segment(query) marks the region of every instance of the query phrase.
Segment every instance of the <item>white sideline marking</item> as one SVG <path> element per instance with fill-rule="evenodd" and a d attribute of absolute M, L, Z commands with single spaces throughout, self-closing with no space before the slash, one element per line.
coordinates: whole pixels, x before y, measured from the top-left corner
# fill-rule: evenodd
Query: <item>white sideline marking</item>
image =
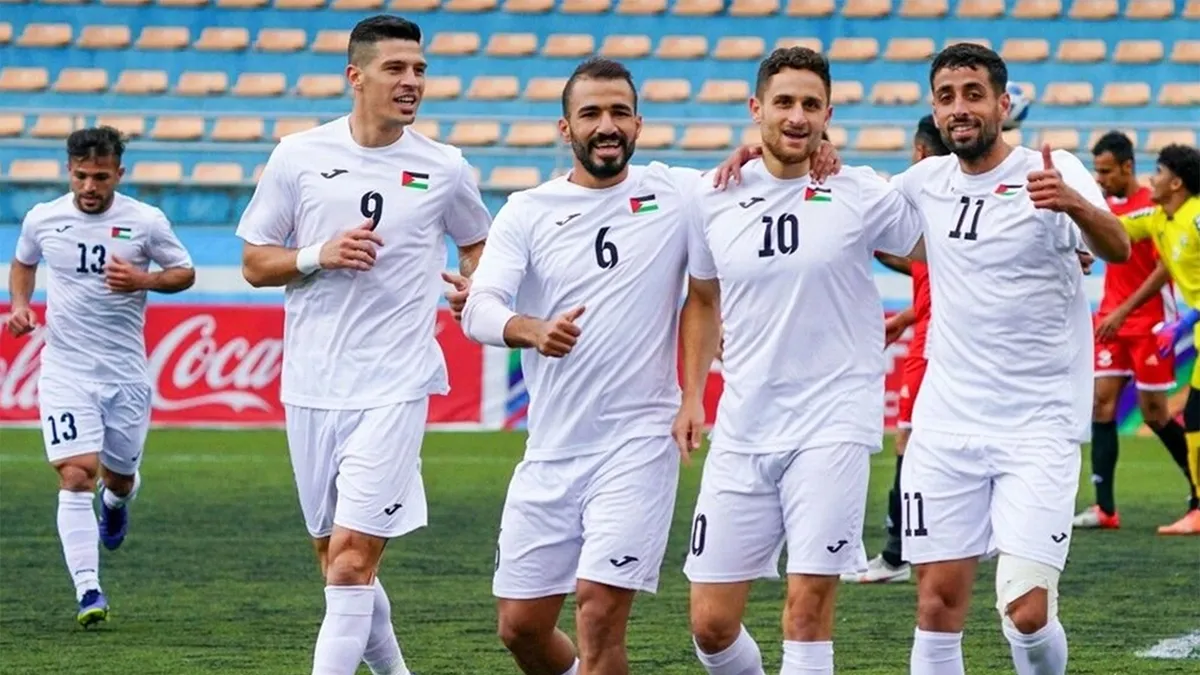
<path fill-rule="evenodd" d="M 1177 660 L 1191 658 L 1200 658 L 1200 629 L 1191 633 L 1181 636 L 1162 640 L 1150 649 L 1137 652 L 1137 656 L 1143 658 L 1166 659 Z"/>

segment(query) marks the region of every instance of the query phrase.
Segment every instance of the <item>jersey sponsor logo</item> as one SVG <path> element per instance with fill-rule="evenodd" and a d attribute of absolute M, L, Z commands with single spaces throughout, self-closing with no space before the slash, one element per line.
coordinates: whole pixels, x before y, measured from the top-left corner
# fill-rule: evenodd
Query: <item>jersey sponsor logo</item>
<path fill-rule="evenodd" d="M 131 240 L 133 235 L 132 228 L 126 227 L 115 226 L 111 228 L 111 238 L 125 240 Z"/>
<path fill-rule="evenodd" d="M 656 201 L 656 197 L 653 193 L 644 196 L 631 198 L 630 201 L 631 212 L 635 214 L 640 214 L 653 212 L 659 209 Z"/>
<path fill-rule="evenodd" d="M 401 180 L 401 185 L 404 187 L 417 190 L 427 190 L 429 187 L 429 174 L 425 173 L 412 172 L 408 171 L 402 171 Z"/>
<path fill-rule="evenodd" d="M 806 189 L 804 199 L 807 202 L 832 202 L 832 193 L 831 189 L 811 186 Z"/>
<path fill-rule="evenodd" d="M 1004 184 L 1002 183 L 996 187 L 993 194 L 1002 197 L 1013 197 L 1020 193 L 1025 186 L 1022 184 Z"/>
<path fill-rule="evenodd" d="M 321 172 L 321 176 L 327 179 L 331 179 L 336 177 L 340 175 L 348 173 L 348 170 L 337 168 L 327 172 Z"/>

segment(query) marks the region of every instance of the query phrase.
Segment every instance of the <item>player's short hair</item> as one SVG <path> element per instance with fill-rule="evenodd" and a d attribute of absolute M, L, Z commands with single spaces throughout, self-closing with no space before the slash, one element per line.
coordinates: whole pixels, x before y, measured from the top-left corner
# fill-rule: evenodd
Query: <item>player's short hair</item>
<path fill-rule="evenodd" d="M 81 160 L 105 157 L 114 157 L 119 164 L 125 150 L 125 142 L 118 130 L 109 126 L 99 126 L 99 127 L 80 129 L 73 132 L 68 136 L 66 143 L 67 154 L 70 159 Z"/>
<path fill-rule="evenodd" d="M 914 141 L 928 149 L 932 155 L 939 156 L 947 155 L 951 152 L 944 142 L 936 125 L 932 115 L 926 115 L 919 120 L 917 129 L 914 135 Z"/>
<path fill-rule="evenodd" d="M 935 76 L 944 69 L 963 69 L 982 68 L 987 72 L 989 81 L 995 93 L 999 95 L 1005 91 L 1008 80 L 1007 66 L 1002 58 L 992 49 L 973 43 L 958 43 L 945 48 L 934 57 L 931 65 L 929 79 L 932 87 Z"/>
<path fill-rule="evenodd" d="M 1114 130 L 1106 133 L 1098 139 L 1091 149 L 1093 156 L 1098 156 L 1105 153 L 1110 153 L 1119 164 L 1134 161 L 1134 152 L 1133 143 L 1127 135 L 1119 131 Z"/>
<path fill-rule="evenodd" d="M 773 76 L 787 69 L 810 71 L 817 75 L 824 83 L 828 104 L 831 97 L 831 78 L 829 61 L 818 52 L 806 47 L 795 46 L 776 49 L 760 63 L 756 76 L 755 95 L 760 101 L 766 90 L 768 83 Z"/>
<path fill-rule="evenodd" d="M 1161 150 L 1157 160 L 1158 164 L 1168 169 L 1182 181 L 1187 192 L 1194 196 L 1200 195 L 1200 149 L 1180 144 L 1171 144 Z"/>
<path fill-rule="evenodd" d="M 628 69 L 618 61 L 601 57 L 592 57 L 579 64 L 568 79 L 563 88 L 561 103 L 564 118 L 570 116 L 569 100 L 576 82 L 581 79 L 606 80 L 624 80 L 629 86 L 633 93 L 634 111 L 636 112 L 638 104 L 637 90 L 634 84 L 632 75 Z"/>
<path fill-rule="evenodd" d="M 361 67 L 374 56 L 374 47 L 378 42 L 386 40 L 402 40 L 420 43 L 422 38 L 421 29 L 417 24 L 401 17 L 392 15 L 377 15 L 364 19 L 357 23 L 350 33 L 347 53 L 349 62 Z"/>

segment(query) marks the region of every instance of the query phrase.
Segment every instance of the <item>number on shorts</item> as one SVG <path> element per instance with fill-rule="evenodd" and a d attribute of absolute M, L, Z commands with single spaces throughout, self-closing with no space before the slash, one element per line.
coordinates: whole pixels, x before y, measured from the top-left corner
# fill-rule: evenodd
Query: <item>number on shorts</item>
<path fill-rule="evenodd" d="M 903 497 L 905 508 L 905 536 L 920 537 L 928 535 L 928 531 L 925 526 L 923 495 L 919 492 L 910 493 L 904 492 Z M 912 516 L 913 505 L 915 502 L 917 517 L 915 530 L 912 527 L 913 521 Z"/>
<path fill-rule="evenodd" d="M 50 425 L 52 434 L 51 445 L 57 445 L 63 441 L 73 441 L 77 436 L 77 432 L 74 419 L 73 414 L 68 412 L 61 415 L 57 421 L 53 415 L 49 416 L 47 420 Z M 60 423 L 65 426 L 60 435 L 58 424 Z"/>
<path fill-rule="evenodd" d="M 691 551 L 694 556 L 698 556 L 702 554 L 705 548 L 706 541 L 707 519 L 704 514 L 698 514 L 695 518 L 691 534 Z"/>

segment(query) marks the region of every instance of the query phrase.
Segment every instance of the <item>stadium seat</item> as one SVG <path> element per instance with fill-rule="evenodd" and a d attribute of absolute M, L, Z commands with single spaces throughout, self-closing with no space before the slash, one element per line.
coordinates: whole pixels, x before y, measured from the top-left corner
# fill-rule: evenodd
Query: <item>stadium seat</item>
<path fill-rule="evenodd" d="M 60 23 L 51 24 L 29 23 L 23 29 L 17 41 L 17 45 L 23 47 L 34 47 L 51 48 L 67 46 L 72 40 L 72 29 L 70 24 Z"/>
<path fill-rule="evenodd" d="M 533 78 L 528 82 L 523 96 L 526 100 L 533 101 L 560 101 L 565 86 L 567 78 L 548 78 L 541 77 L 537 78 Z"/>
<path fill-rule="evenodd" d="M 505 0 L 502 10 L 507 13 L 524 14 L 544 14 L 550 12 L 553 8 L 554 3 L 553 0 Z"/>
<path fill-rule="evenodd" d="M 1144 150 L 1156 154 L 1169 144 L 1181 144 L 1195 147 L 1197 142 L 1195 131 L 1188 129 L 1152 129 L 1148 133 Z"/>
<path fill-rule="evenodd" d="M 765 41 L 760 37 L 734 37 L 726 36 L 719 39 L 711 55 L 716 60 L 736 61 L 761 59 L 765 51 Z"/>
<path fill-rule="evenodd" d="M 313 42 L 312 47 L 313 52 L 321 54 L 328 53 L 346 54 L 349 42 L 349 31 L 337 30 L 320 30 L 317 34 Z"/>
<path fill-rule="evenodd" d="M 732 0 L 728 10 L 729 16 L 740 17 L 755 17 L 772 16 L 778 13 L 780 8 L 779 0 Z"/>
<path fill-rule="evenodd" d="M 397 12 L 416 11 L 422 12 L 434 10 L 439 4 L 439 0 L 391 0 L 388 5 L 389 9 Z"/>
<path fill-rule="evenodd" d="M 744 80 L 705 80 L 695 100 L 705 103 L 744 103 L 750 98 L 750 84 Z"/>
<path fill-rule="evenodd" d="M 500 100 L 509 100 L 516 99 L 520 92 L 518 79 L 514 76 L 478 76 L 472 82 L 467 93 L 467 99 L 491 101 Z"/>
<path fill-rule="evenodd" d="M 878 82 L 873 86 L 870 96 L 872 103 L 883 105 L 913 105 L 919 102 L 921 98 L 921 85 L 916 82 Z"/>
<path fill-rule="evenodd" d="M 209 0 L 157 0 L 157 4 L 164 7 L 187 8 L 205 6 Z"/>
<path fill-rule="evenodd" d="M 448 76 L 438 77 L 427 77 L 424 98 L 430 100 L 445 100 L 458 98 L 461 94 L 462 90 L 461 80 L 455 76 Z"/>
<path fill-rule="evenodd" d="M 788 0 L 785 12 L 787 16 L 796 17 L 822 18 L 832 16 L 835 10 L 835 4 L 834 0 Z"/>
<path fill-rule="evenodd" d="M 383 8 L 383 0 L 332 0 L 329 8 L 341 11 L 377 11 Z"/>
<path fill-rule="evenodd" d="M 31 92 L 45 90 L 49 85 L 49 76 L 46 68 L 34 67 L 4 67 L 0 72 L 0 91 L 19 92 Z"/>
<path fill-rule="evenodd" d="M 840 37 L 834 39 L 828 54 L 829 60 L 833 62 L 862 62 L 874 60 L 879 56 L 879 42 L 873 38 L 850 38 Z"/>
<path fill-rule="evenodd" d="M 649 35 L 610 35 L 605 37 L 599 52 L 600 56 L 613 59 L 637 59 L 647 57 L 651 52 L 651 41 Z"/>
<path fill-rule="evenodd" d="M 855 143 L 855 149 L 861 151 L 894 151 L 902 149 L 907 145 L 907 133 L 905 129 L 894 127 L 879 128 L 873 127 L 865 127 L 858 133 Z"/>
<path fill-rule="evenodd" d="M 836 80 L 832 82 L 831 91 L 831 102 L 835 105 L 844 105 L 861 103 L 864 98 L 864 86 L 860 81 L 846 80 Z"/>
<path fill-rule="evenodd" d="M 14 137 L 21 136 L 24 132 L 25 123 L 24 116 L 20 114 L 10 113 L 0 113 L 0 137 Z"/>
<path fill-rule="evenodd" d="M 846 0 L 841 12 L 843 17 L 852 18 L 882 18 L 888 16 L 892 11 L 891 0 Z"/>
<path fill-rule="evenodd" d="M 691 93 L 691 86 L 688 79 L 651 79 L 644 82 L 641 94 L 648 101 L 652 102 L 675 103 L 689 100 Z"/>
<path fill-rule="evenodd" d="M 305 48 L 307 39 L 305 31 L 301 29 L 276 29 L 269 28 L 260 30 L 257 34 L 254 47 L 258 51 L 272 53 L 288 53 L 301 51 Z"/>
<path fill-rule="evenodd" d="M 551 122 L 515 122 L 510 127 L 504 141 L 505 145 L 517 147 L 547 147 L 559 143 L 560 137 L 557 125 Z"/>
<path fill-rule="evenodd" d="M 899 10 L 899 16 L 906 18 L 940 18 L 946 16 L 949 11 L 949 5 L 948 0 L 902 0 Z"/>
<path fill-rule="evenodd" d="M 319 119 L 307 117 L 305 118 L 281 118 L 276 120 L 274 124 L 272 136 L 274 140 L 278 141 L 285 136 L 314 128 L 319 125 Z"/>
<path fill-rule="evenodd" d="M 948 38 L 944 43 L 944 48 L 957 44 L 966 43 L 976 44 L 988 48 L 992 48 L 992 44 L 990 40 L 986 38 Z"/>
<path fill-rule="evenodd" d="M 299 77 L 296 84 L 296 95 L 305 98 L 330 98 L 342 96 L 347 84 L 343 75 L 317 74 L 306 74 Z M 283 94 L 283 83 L 280 79 L 278 93 Z M 278 95 L 272 93 L 262 95 Z"/>
<path fill-rule="evenodd" d="M 240 183 L 244 179 L 242 166 L 234 162 L 198 162 L 192 167 L 191 180 L 198 183 L 207 184 L 233 184 Z"/>
<path fill-rule="evenodd" d="M 203 72 L 189 71 L 181 74 L 179 79 L 176 83 L 175 91 L 176 95 L 203 97 L 224 94 L 228 89 L 228 75 L 223 72 Z"/>
<path fill-rule="evenodd" d="M 537 51 L 538 39 L 534 33 L 498 33 L 491 36 L 488 42 L 486 50 L 487 55 L 499 57 L 522 57 L 534 55 Z"/>
<path fill-rule="evenodd" d="M 1160 62 L 1164 57 L 1164 47 L 1161 41 L 1153 39 L 1145 40 L 1121 40 L 1117 45 L 1113 58 L 1115 63 L 1148 64 Z"/>
<path fill-rule="evenodd" d="M 35 138 L 50 139 L 65 139 L 72 132 L 81 127 L 81 120 L 68 115 L 54 114 L 44 114 L 38 116 L 33 127 L 30 131 L 30 135 Z"/>
<path fill-rule="evenodd" d="M 1091 39 L 1069 39 L 1060 41 L 1056 56 L 1056 60 L 1068 63 L 1095 63 L 1103 61 L 1106 57 L 1106 44 L 1103 40 Z"/>
<path fill-rule="evenodd" d="M 1072 152 L 1078 151 L 1080 146 L 1080 135 L 1077 129 L 1064 129 L 1050 128 L 1042 130 L 1036 144 L 1039 146 L 1043 144 L 1049 144 L 1053 149 L 1064 150 Z"/>
<path fill-rule="evenodd" d="M 454 13 L 481 13 L 490 12 L 496 10 L 498 6 L 497 0 L 445 0 L 441 7 L 442 11 Z"/>
<path fill-rule="evenodd" d="M 1007 143 L 1011 146 L 1019 146 L 1023 145 L 1023 134 L 1020 128 L 1016 129 L 1013 129 L 1002 131 L 1002 136 L 1006 143 Z"/>
<path fill-rule="evenodd" d="M 1068 15 L 1072 19 L 1102 21 L 1115 18 L 1118 13 L 1118 0 L 1073 0 Z"/>
<path fill-rule="evenodd" d="M 1162 86 L 1157 101 L 1160 105 L 1169 106 L 1200 106 L 1200 83 L 1192 82 L 1188 83 L 1167 83 Z"/>
<path fill-rule="evenodd" d="M 761 133 L 758 126 L 749 126 L 744 128 L 741 135 L 740 142 L 743 145 L 752 145 L 761 143 Z"/>
<path fill-rule="evenodd" d="M 439 56 L 463 56 L 477 53 L 481 46 L 481 39 L 478 33 L 471 32 L 444 32 L 435 34 L 428 47 L 428 54 Z"/>
<path fill-rule="evenodd" d="M 254 117 L 221 117 L 216 120 L 209 138 L 214 141 L 235 142 L 242 142 L 261 141 L 265 136 L 265 123 L 262 118 Z"/>
<path fill-rule="evenodd" d="M 725 6 L 725 0 L 675 0 L 671 9 L 672 14 L 684 16 L 712 16 L 721 12 Z"/>
<path fill-rule="evenodd" d="M 731 147 L 733 142 L 733 132 L 731 126 L 716 124 L 695 124 L 686 127 L 679 141 L 679 148 L 685 150 L 709 151 L 726 149 Z"/>
<path fill-rule="evenodd" d="M 205 124 L 202 117 L 159 117 L 155 121 L 150 133 L 150 138 L 154 140 L 173 141 L 193 141 L 198 140 L 203 136 Z"/>
<path fill-rule="evenodd" d="M 10 165 L 8 174 L 11 178 L 27 180 L 53 180 L 59 178 L 62 166 L 59 161 L 50 159 L 14 159 Z"/>
<path fill-rule="evenodd" d="M 673 146 L 675 142 L 676 131 L 674 125 L 664 124 L 645 124 L 639 137 L 637 145 L 639 149 L 660 149 Z"/>
<path fill-rule="evenodd" d="M 1054 19 L 1059 17 L 1062 11 L 1062 5 L 1061 0 L 1017 0 L 1010 14 L 1011 18 L 1026 19 Z"/>
<path fill-rule="evenodd" d="M 1170 18 L 1176 11 L 1176 0 L 1130 0 L 1126 10 L 1125 17 L 1130 19 L 1147 20 L 1162 20 Z"/>
<path fill-rule="evenodd" d="M 123 70 L 113 88 L 113 92 L 128 95 L 143 95 L 162 94 L 167 90 L 168 82 L 166 71 L 158 70 Z"/>
<path fill-rule="evenodd" d="M 1178 40 L 1173 45 L 1170 58 L 1171 62 L 1183 64 L 1200 64 L 1200 40 Z"/>
<path fill-rule="evenodd" d="M 193 48 L 199 51 L 214 51 L 218 52 L 229 51 L 241 51 L 246 49 L 250 43 L 248 30 L 244 28 L 207 27 L 202 30 L 198 40 L 194 43 Z"/>
<path fill-rule="evenodd" d="M 1134 107 L 1148 105 L 1151 99 L 1151 92 L 1149 84 L 1144 82 L 1109 82 L 1104 85 L 1100 99 L 1101 105 L 1117 107 Z"/>
<path fill-rule="evenodd" d="M 177 50 L 186 49 L 190 41 L 190 33 L 188 28 L 180 26 L 146 26 L 141 32 L 135 46 L 140 50 Z"/>
<path fill-rule="evenodd" d="M 1005 12 L 1005 0 L 959 0 L 957 7 L 957 17 L 964 18 L 987 19 L 1001 17 Z"/>
<path fill-rule="evenodd" d="M 1187 0 L 1187 2 L 1182 13 L 1182 17 L 1186 19 L 1196 20 L 1200 20 L 1200 0 Z"/>
<path fill-rule="evenodd" d="M 521 167 L 500 166 L 493 168 L 488 181 L 489 185 L 497 189 L 512 190 L 520 190 L 527 189 L 537 186 L 541 181 L 540 171 L 535 167 Z"/>
<path fill-rule="evenodd" d="M 1019 88 L 1022 94 L 1030 101 L 1037 100 L 1037 89 L 1034 83 L 1018 81 L 1009 81 L 1014 85 Z"/>
<path fill-rule="evenodd" d="M 832 126 L 827 128 L 827 133 L 830 143 L 839 149 L 845 149 L 848 143 L 848 133 L 845 128 L 837 126 Z"/>
<path fill-rule="evenodd" d="M 130 176 L 131 181 L 135 183 L 150 183 L 155 184 L 180 182 L 183 178 L 183 168 L 179 162 L 171 161 L 139 161 L 134 164 Z"/>
<path fill-rule="evenodd" d="M 935 44 L 931 38 L 892 38 L 888 43 L 883 58 L 888 61 L 909 62 L 930 60 L 936 50 Z"/>
<path fill-rule="evenodd" d="M 605 13 L 609 11 L 610 7 L 610 0 L 564 0 L 559 7 L 559 12 L 569 15 L 580 14 L 588 15 Z"/>
<path fill-rule="evenodd" d="M 818 52 L 823 52 L 823 43 L 819 38 L 811 37 L 784 37 L 778 39 L 775 45 L 774 49 L 788 48 L 793 47 L 805 47 Z"/>
<path fill-rule="evenodd" d="M 489 146 L 500 142 L 500 126 L 498 122 L 468 121 L 455 123 L 451 131 L 448 141 L 451 145 L 474 146 Z"/>
<path fill-rule="evenodd" d="M 126 7 L 127 6 L 140 6 L 149 4 L 149 0 L 100 0 L 100 4 L 105 5 Z"/>
<path fill-rule="evenodd" d="M 433 140 L 440 140 L 440 126 L 436 120 L 417 120 L 413 123 L 412 127 L 416 132 Z"/>
<path fill-rule="evenodd" d="M 6 45 L 11 42 L 13 35 L 12 25 L 7 22 L 0 22 L 0 45 Z"/>
<path fill-rule="evenodd" d="M 286 91 L 286 76 L 282 73 L 240 73 L 231 91 L 232 95 L 239 97 L 271 97 L 280 96 Z"/>
<path fill-rule="evenodd" d="M 654 54 L 656 58 L 667 60 L 692 60 L 704 58 L 708 50 L 707 39 L 702 36 L 689 36 L 669 35 L 662 38 Z"/>
<path fill-rule="evenodd" d="M 542 55 L 551 58 L 566 58 L 579 59 L 592 55 L 595 50 L 595 39 L 589 34 L 550 34 L 543 45 Z"/>
<path fill-rule="evenodd" d="M 615 12 L 616 14 L 627 15 L 657 15 L 665 13 L 667 6 L 666 0 L 619 0 Z"/>
<path fill-rule="evenodd" d="M 1052 82 L 1047 85 L 1043 94 L 1042 102 L 1048 105 L 1063 106 L 1080 106 L 1092 103 L 1094 96 L 1093 86 L 1087 82 Z"/>
<path fill-rule="evenodd" d="M 126 138 L 137 138 L 144 135 L 146 127 L 145 119 L 140 115 L 132 115 L 119 114 L 115 115 L 101 115 L 96 118 L 95 124 L 98 126 L 108 126 L 114 128 Z"/>
<path fill-rule="evenodd" d="M 108 75 L 106 70 L 95 68 L 65 68 L 59 72 L 53 87 L 54 91 L 62 93 L 101 93 L 108 89 Z"/>
<path fill-rule="evenodd" d="M 1043 39 L 1006 39 L 1002 45 L 1000 55 L 1008 62 L 1020 63 L 1025 62 L 1038 62 L 1048 60 L 1050 53 L 1049 41 Z"/>
<path fill-rule="evenodd" d="M 225 8 L 248 9 L 260 9 L 267 5 L 268 0 L 216 0 L 217 7 Z"/>
<path fill-rule="evenodd" d="M 130 27 L 121 25 L 88 25 L 83 27 L 76 45 L 81 48 L 98 50 L 107 49 L 124 49 L 128 48 L 132 40 Z"/>

